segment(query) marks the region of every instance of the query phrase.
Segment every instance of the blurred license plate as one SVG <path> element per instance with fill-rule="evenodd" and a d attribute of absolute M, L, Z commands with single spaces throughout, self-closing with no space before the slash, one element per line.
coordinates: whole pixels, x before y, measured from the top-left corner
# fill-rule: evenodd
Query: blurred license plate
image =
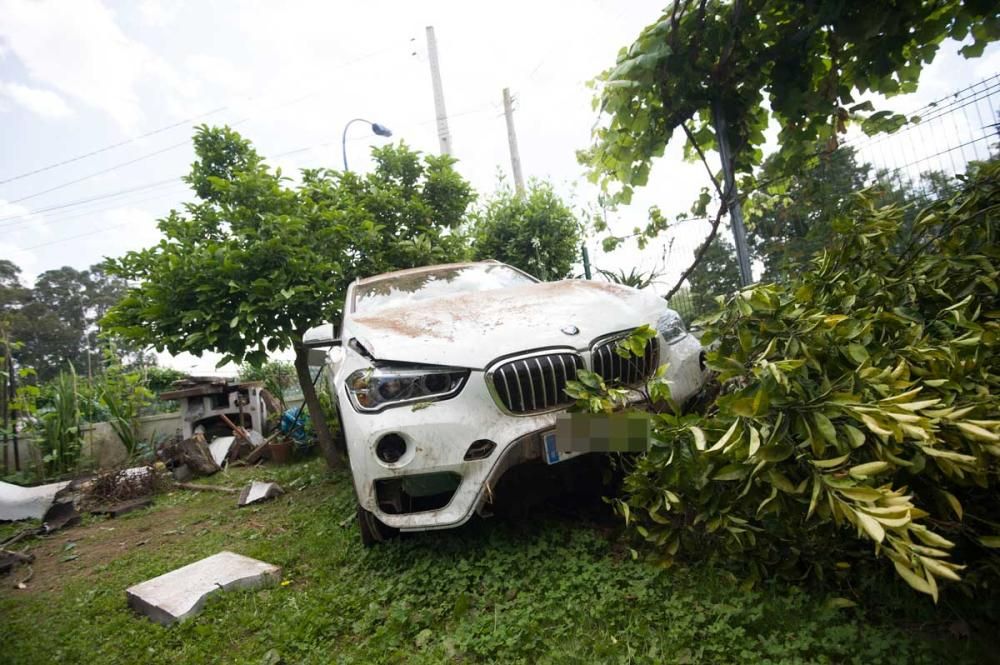
<path fill-rule="evenodd" d="M 572 451 L 560 452 L 556 445 L 556 433 L 552 432 L 543 435 L 543 445 L 545 460 L 547 464 L 555 464 L 578 455 L 580 451 Z"/>

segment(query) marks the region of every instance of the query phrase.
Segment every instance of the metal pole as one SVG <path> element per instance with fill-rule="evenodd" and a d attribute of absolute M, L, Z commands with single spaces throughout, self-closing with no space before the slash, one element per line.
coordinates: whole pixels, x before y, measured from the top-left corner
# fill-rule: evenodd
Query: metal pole
<path fill-rule="evenodd" d="M 440 149 L 441 155 L 451 155 L 451 139 L 448 127 L 446 110 L 440 72 L 435 35 L 433 26 L 426 26 L 426 33 L 429 59 L 431 72 Z"/>
<path fill-rule="evenodd" d="M 346 140 L 348 128 L 356 121 L 369 122 L 360 118 L 356 118 L 346 122 L 342 135 L 342 149 L 344 169 L 345 172 L 349 170 L 348 166 L 346 148 Z"/>
<path fill-rule="evenodd" d="M 503 99 L 512 168 L 517 194 L 523 197 L 524 189 L 524 184 L 515 129 L 514 125 L 512 99 L 508 88 L 503 88 Z"/>
<path fill-rule="evenodd" d="M 588 280 L 592 279 L 592 275 L 590 262 L 588 249 L 586 244 L 582 244 L 581 249 L 584 271 L 585 276 Z"/>
<path fill-rule="evenodd" d="M 727 127 L 724 111 L 720 102 L 716 101 L 713 105 L 713 122 L 724 175 L 724 194 L 730 218 L 739 267 L 741 286 L 747 286 L 753 282 L 741 205 L 736 191 L 734 166 L 727 135 Z"/>

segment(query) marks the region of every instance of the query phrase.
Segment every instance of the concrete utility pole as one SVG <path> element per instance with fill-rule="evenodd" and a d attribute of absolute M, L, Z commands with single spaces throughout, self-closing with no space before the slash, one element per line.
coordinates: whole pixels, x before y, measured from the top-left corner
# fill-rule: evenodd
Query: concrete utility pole
<path fill-rule="evenodd" d="M 433 26 L 427 26 L 426 31 L 428 51 L 434 95 L 440 151 L 441 155 L 451 155 L 451 139 L 447 123 L 447 116 L 440 73 L 435 35 Z"/>
<path fill-rule="evenodd" d="M 730 218 L 739 267 L 741 286 L 747 286 L 753 282 L 745 228 L 743 221 L 741 204 L 736 191 L 734 167 L 727 135 L 727 127 L 724 111 L 720 102 L 714 102 L 713 107 L 713 123 L 724 175 L 724 193 Z"/>
<path fill-rule="evenodd" d="M 503 88 L 503 99 L 512 168 L 517 194 L 523 197 L 524 189 L 524 184 L 515 129 L 514 125 L 512 99 L 508 88 Z"/>

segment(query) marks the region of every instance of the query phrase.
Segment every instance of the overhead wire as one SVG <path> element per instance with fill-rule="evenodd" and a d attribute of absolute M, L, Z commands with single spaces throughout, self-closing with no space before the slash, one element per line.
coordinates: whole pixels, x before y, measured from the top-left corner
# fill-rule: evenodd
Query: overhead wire
<path fill-rule="evenodd" d="M 158 155 L 189 145 L 190 141 L 186 140 L 112 166 L 9 201 L 10 205 L 26 201 L 133 164 Z M 144 135 L 104 147 L 94 151 L 37 169 L 30 173 L 25 173 L 1 182 L 3 184 L 35 173 L 39 173 L 64 164 L 68 164 L 133 142 L 149 136 L 182 126 L 194 120 L 228 108 L 222 107 L 210 112 L 154 130 Z M 399 46 L 395 45 L 346 61 L 331 69 L 342 69 L 390 51 Z M 316 88 L 301 96 L 266 109 L 261 113 L 266 113 L 298 103 L 319 94 L 321 89 Z M 232 127 L 253 119 L 255 115 L 251 114 L 233 123 Z"/>

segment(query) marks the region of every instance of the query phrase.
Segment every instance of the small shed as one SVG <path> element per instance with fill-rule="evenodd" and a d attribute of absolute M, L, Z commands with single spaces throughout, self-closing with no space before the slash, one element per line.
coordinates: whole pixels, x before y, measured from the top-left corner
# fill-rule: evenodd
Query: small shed
<path fill-rule="evenodd" d="M 268 426 L 268 418 L 273 415 L 280 416 L 281 406 L 261 382 L 237 382 L 221 377 L 190 377 L 172 383 L 171 390 L 159 394 L 162 400 L 178 400 L 181 414 L 183 439 L 188 439 L 201 432 L 209 442 L 216 437 L 229 435 L 231 431 L 222 416 L 247 430 L 253 430 L 265 436 Z"/>

